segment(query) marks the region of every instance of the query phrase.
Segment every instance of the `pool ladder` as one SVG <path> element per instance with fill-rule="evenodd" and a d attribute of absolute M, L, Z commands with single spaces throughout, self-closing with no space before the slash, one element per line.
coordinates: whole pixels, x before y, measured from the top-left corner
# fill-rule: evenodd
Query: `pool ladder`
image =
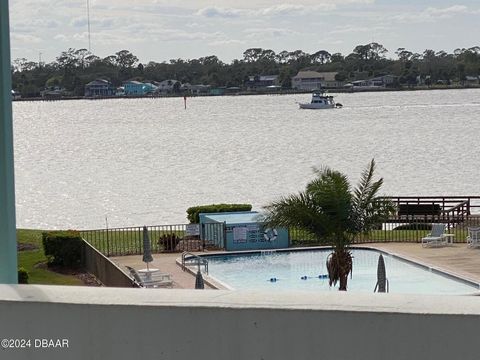
<path fill-rule="evenodd" d="M 194 254 L 190 252 L 183 252 L 182 255 L 182 271 L 186 271 L 187 267 L 187 263 L 191 264 L 192 261 L 196 261 L 196 265 L 198 266 L 198 270 L 200 271 L 200 268 L 203 264 L 204 268 L 204 273 L 208 275 L 208 260 L 204 258 Z"/>

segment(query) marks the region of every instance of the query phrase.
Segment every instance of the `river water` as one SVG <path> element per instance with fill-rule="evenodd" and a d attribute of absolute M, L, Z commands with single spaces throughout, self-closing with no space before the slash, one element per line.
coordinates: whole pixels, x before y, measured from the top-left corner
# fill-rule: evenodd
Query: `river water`
<path fill-rule="evenodd" d="M 377 174 L 384 178 L 383 194 L 388 195 L 480 195 L 480 89 L 465 90 L 337 94 L 336 101 L 344 105 L 344 109 L 312 110 L 299 110 L 296 102 L 309 102 L 310 95 L 206 97 L 188 98 L 186 111 L 182 98 L 92 100 L 14 103 L 14 125 L 17 226 L 27 228 L 66 228 L 89 229 L 104 227 L 107 219 L 109 227 L 186 223 L 186 208 L 194 205 L 216 203 L 251 203 L 256 210 L 279 197 L 303 189 L 306 183 L 313 178 L 312 167 L 328 166 L 346 173 L 355 184 L 372 157 L 377 161 Z"/>

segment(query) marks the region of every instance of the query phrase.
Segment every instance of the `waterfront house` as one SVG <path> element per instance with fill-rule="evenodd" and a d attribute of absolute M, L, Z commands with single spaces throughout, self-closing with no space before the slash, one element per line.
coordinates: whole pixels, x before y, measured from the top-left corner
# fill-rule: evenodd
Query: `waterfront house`
<path fill-rule="evenodd" d="M 184 92 L 189 93 L 193 95 L 204 95 L 208 94 L 210 89 L 210 85 L 206 85 L 200 84 L 192 85 L 187 83 L 182 85 L 181 90 Z"/>
<path fill-rule="evenodd" d="M 90 82 L 85 85 L 85 97 L 94 97 L 101 96 L 99 97 L 108 96 L 114 96 L 116 92 L 116 88 L 112 84 L 110 81 L 103 79 L 97 79 Z"/>
<path fill-rule="evenodd" d="M 213 95 L 216 96 L 220 95 L 224 95 L 226 90 L 226 87 L 218 87 L 214 88 L 210 88 L 209 93 L 209 95 Z"/>
<path fill-rule="evenodd" d="M 69 95 L 66 91 L 66 89 L 58 86 L 50 86 L 52 87 L 47 87 L 42 91 L 40 93 L 43 98 L 53 99 L 57 99 L 61 98 L 65 95 Z"/>
<path fill-rule="evenodd" d="M 249 76 L 245 83 L 246 88 L 249 90 L 266 89 L 270 87 L 274 87 L 279 85 L 278 76 L 279 75 L 257 75 L 255 76 Z"/>
<path fill-rule="evenodd" d="M 157 86 L 156 93 L 163 94 L 167 94 L 176 93 L 180 92 L 181 86 L 181 85 L 180 81 L 172 79 L 168 79 L 161 82 L 157 84 Z"/>
<path fill-rule="evenodd" d="M 156 86 L 150 83 L 145 83 L 137 81 L 127 81 L 123 83 L 123 84 L 125 95 L 130 96 L 143 96 L 155 92 L 157 88 Z"/>
<path fill-rule="evenodd" d="M 119 86 L 121 87 L 116 88 L 115 96 L 125 96 L 126 94 L 125 95 L 125 90 L 123 86 Z"/>
<path fill-rule="evenodd" d="M 350 88 L 352 91 L 373 90 L 378 90 L 393 86 L 397 80 L 397 77 L 392 75 L 385 75 L 369 79 L 361 80 L 354 81 L 345 85 L 346 88 Z"/>
<path fill-rule="evenodd" d="M 335 72 L 322 72 L 322 73 L 314 71 L 299 71 L 297 75 L 292 78 L 292 89 L 311 91 L 323 88 L 337 88 L 342 87 L 344 83 L 335 79 L 335 76 L 339 73 Z"/>
<path fill-rule="evenodd" d="M 475 85 L 479 85 L 480 83 L 480 76 L 466 76 L 465 78 L 464 85 L 466 86 Z"/>

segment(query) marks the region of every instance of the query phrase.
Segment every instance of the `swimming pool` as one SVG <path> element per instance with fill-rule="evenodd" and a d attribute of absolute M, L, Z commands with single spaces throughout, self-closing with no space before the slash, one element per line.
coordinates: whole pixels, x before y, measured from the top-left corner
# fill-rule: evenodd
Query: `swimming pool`
<path fill-rule="evenodd" d="M 326 258 L 331 252 L 330 248 L 315 250 L 263 252 L 207 256 L 209 263 L 209 275 L 232 289 L 245 290 L 289 290 L 312 291 L 337 291 L 339 288 L 329 288 L 326 265 Z M 402 259 L 384 252 L 371 249 L 353 249 L 353 276 L 348 282 L 348 291 L 359 292 L 373 292 L 377 281 L 376 275 L 378 258 L 381 253 L 384 257 L 390 293 L 441 294 L 468 294 L 478 291 L 478 284 L 452 277 Z"/>

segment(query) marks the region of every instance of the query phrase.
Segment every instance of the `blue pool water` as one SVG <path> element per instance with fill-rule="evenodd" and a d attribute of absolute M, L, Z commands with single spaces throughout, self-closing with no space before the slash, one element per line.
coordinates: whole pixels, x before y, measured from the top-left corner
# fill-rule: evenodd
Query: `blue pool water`
<path fill-rule="evenodd" d="M 319 250 L 255 253 L 228 255 L 208 256 L 209 266 L 209 275 L 232 288 L 240 290 L 290 290 L 313 291 L 337 291 L 335 287 L 329 288 L 326 265 L 326 259 L 331 251 L 327 249 Z M 466 294 L 478 291 L 477 285 L 442 274 L 382 252 L 385 262 L 390 293 L 441 294 Z M 377 281 L 376 275 L 378 259 L 380 252 L 375 250 L 357 249 L 351 251 L 353 256 L 353 276 L 348 282 L 348 290 L 356 292 L 373 292 Z"/>

